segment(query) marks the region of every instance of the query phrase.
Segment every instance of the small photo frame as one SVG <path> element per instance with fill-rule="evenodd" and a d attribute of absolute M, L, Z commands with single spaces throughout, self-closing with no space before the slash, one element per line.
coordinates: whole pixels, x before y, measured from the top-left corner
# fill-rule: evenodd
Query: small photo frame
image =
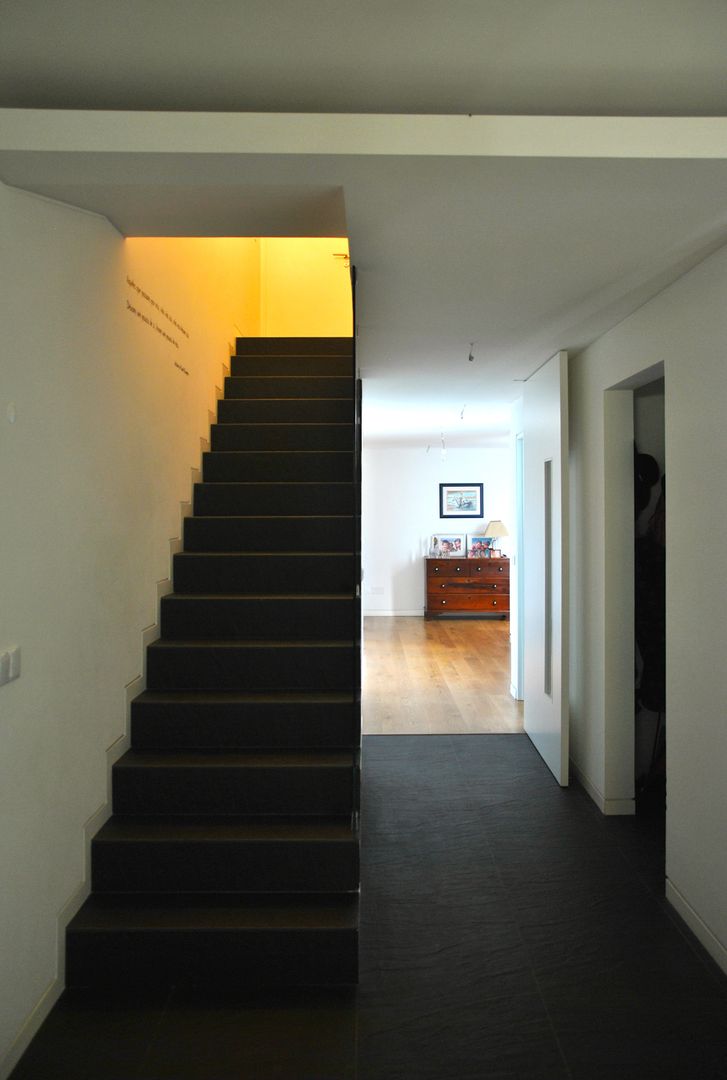
<path fill-rule="evenodd" d="M 440 518 L 483 518 L 483 483 L 453 483 L 449 484 L 443 483 L 439 485 L 440 501 Z"/>
<path fill-rule="evenodd" d="M 431 537 L 430 544 L 430 557 L 441 558 L 457 557 L 461 558 L 465 556 L 465 535 L 441 534 Z"/>
<path fill-rule="evenodd" d="M 489 558 L 492 556 L 493 538 L 480 535 L 467 535 L 467 554 L 469 558 Z"/>

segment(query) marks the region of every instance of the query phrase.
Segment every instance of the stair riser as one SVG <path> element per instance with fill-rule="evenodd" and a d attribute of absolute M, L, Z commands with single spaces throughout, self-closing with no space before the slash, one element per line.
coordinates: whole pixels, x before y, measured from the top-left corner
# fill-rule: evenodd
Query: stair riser
<path fill-rule="evenodd" d="M 316 517 L 242 518 L 224 517 L 187 517 L 184 522 L 184 549 L 188 552 L 261 552 L 283 551 L 316 552 L 353 550 L 357 538 L 352 517 Z"/>
<path fill-rule="evenodd" d="M 113 804 L 115 814 L 150 815 L 343 815 L 352 813 L 356 804 L 354 769 L 309 766 L 293 768 L 260 766 L 249 768 L 222 764 L 208 767 L 115 767 L 112 774 Z"/>
<path fill-rule="evenodd" d="M 213 599 L 207 598 L 192 599 L 177 597 L 163 597 L 161 603 L 161 636 L 168 640 L 190 640 L 195 638 L 206 640 L 352 640 L 358 636 L 359 606 L 355 600 L 261 599 L 228 598 Z"/>
<path fill-rule="evenodd" d="M 283 702 L 257 703 L 166 703 L 137 700 L 131 706 L 131 742 L 133 747 L 140 749 L 218 750 L 344 748 L 355 747 L 360 744 L 360 704 L 298 703 L 294 705 Z"/>
<path fill-rule="evenodd" d="M 238 356 L 250 355 L 255 356 L 286 355 L 323 355 L 339 354 L 353 356 L 353 337 L 324 337 L 314 338 L 294 337 L 237 337 L 235 351 Z"/>
<path fill-rule="evenodd" d="M 348 398 L 312 398 L 310 399 L 219 399 L 217 405 L 217 416 L 219 424 L 236 423 L 353 423 L 353 400 Z"/>
<path fill-rule="evenodd" d="M 193 595 L 273 595 L 323 593 L 354 593 L 354 557 L 350 555 L 215 555 L 179 553 L 173 557 L 174 592 Z"/>
<path fill-rule="evenodd" d="M 267 647 L 204 646 L 150 647 L 147 652 L 147 687 L 151 690 L 214 690 L 219 689 L 261 691 L 327 690 L 338 691 L 351 690 L 355 684 L 355 649 L 350 646 L 335 646 L 324 648 L 303 645 L 296 647 Z"/>
<path fill-rule="evenodd" d="M 350 450 L 354 441 L 354 429 L 352 424 L 292 424 L 288 423 L 250 424 L 218 423 L 211 426 L 211 447 L 213 451 L 258 450 Z"/>
<path fill-rule="evenodd" d="M 353 381 L 350 377 L 324 376 L 227 376 L 224 381 L 224 397 L 228 400 L 232 399 L 277 398 L 289 399 L 322 398 L 353 398 Z"/>
<path fill-rule="evenodd" d="M 348 985 L 357 982 L 358 936 L 356 930 L 334 931 L 316 929 L 308 931 L 203 931 L 104 931 L 68 932 L 66 985 L 73 989 L 87 987 L 208 986 L 233 989 L 273 986 Z"/>
<path fill-rule="evenodd" d="M 344 451 L 311 452 L 307 451 L 283 452 L 230 451 L 204 452 L 202 470 L 204 482 L 293 482 L 336 481 L 343 482 L 353 479 L 353 453 Z"/>
<path fill-rule="evenodd" d="M 306 483 L 290 484 L 258 483 L 241 483 L 195 484 L 194 489 L 194 514 L 202 516 L 249 515 L 288 516 L 294 514 L 351 514 L 355 512 L 357 494 L 353 483 Z"/>
<path fill-rule="evenodd" d="M 143 841 L 104 842 L 95 841 L 92 848 L 93 890 L 104 892 L 192 893 L 197 892 L 225 893 L 276 892 L 336 892 L 355 891 L 358 886 L 358 846 L 352 842 L 265 842 L 185 841 L 165 842 Z"/>
<path fill-rule="evenodd" d="M 351 356 L 339 355 L 298 355 L 292 354 L 288 356 L 232 356 L 230 362 L 230 372 L 233 377 L 258 376 L 338 376 L 353 379 L 353 360 Z"/>

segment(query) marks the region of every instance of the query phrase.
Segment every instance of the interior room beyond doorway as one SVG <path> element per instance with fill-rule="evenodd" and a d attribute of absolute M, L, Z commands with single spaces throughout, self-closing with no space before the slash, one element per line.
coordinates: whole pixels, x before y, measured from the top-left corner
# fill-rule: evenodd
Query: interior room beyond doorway
<path fill-rule="evenodd" d="M 365 617 L 363 655 L 363 730 L 366 735 L 509 733 L 522 731 L 522 704 L 510 696 L 510 625 L 508 620 L 479 619 L 426 620 L 420 617 Z"/>

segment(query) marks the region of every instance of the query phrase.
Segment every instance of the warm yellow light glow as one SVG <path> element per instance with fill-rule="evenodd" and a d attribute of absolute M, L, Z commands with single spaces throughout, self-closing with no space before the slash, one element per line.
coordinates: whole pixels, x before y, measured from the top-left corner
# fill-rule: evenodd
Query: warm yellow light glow
<path fill-rule="evenodd" d="M 230 310 L 236 311 L 235 326 L 225 329 L 229 336 L 352 336 L 352 295 L 349 267 L 349 249 L 347 238 L 279 238 L 219 237 L 213 238 L 144 237 L 127 239 L 126 248 L 131 268 L 138 261 L 143 262 L 145 285 L 153 283 L 170 304 L 182 298 L 175 296 L 185 279 L 194 280 L 194 291 L 206 311 L 218 312 L 221 319 L 228 320 Z M 194 298 L 185 296 L 184 307 L 194 306 Z"/>
<path fill-rule="evenodd" d="M 264 238 L 260 239 L 261 261 L 261 302 L 260 334 L 270 336 L 352 336 L 352 298 L 348 259 L 339 256 L 347 256 L 349 251 L 347 238 Z"/>

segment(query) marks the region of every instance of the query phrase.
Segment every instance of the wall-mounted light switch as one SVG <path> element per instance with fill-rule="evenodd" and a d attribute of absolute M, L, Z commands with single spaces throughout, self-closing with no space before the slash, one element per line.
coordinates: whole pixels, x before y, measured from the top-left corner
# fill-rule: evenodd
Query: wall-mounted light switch
<path fill-rule="evenodd" d="M 17 679 L 20 675 L 21 667 L 21 650 L 19 646 L 10 650 L 9 657 L 9 680 Z"/>
<path fill-rule="evenodd" d="M 10 681 L 19 677 L 20 673 L 21 652 L 20 647 L 13 647 L 0 653 L 0 686 L 4 685 Z"/>

